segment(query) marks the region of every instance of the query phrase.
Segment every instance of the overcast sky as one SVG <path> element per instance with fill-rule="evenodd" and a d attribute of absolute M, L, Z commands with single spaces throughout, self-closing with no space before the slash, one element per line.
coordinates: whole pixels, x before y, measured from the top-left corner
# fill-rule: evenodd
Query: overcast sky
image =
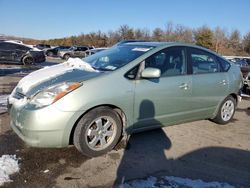
<path fill-rule="evenodd" d="M 192 28 L 196 28 L 205 25 L 214 28 L 218 26 L 229 31 L 233 29 L 238 29 L 243 35 L 250 31 L 250 0 L 160 0 L 0 0 L 0 34 L 13 35 L 21 37 L 27 37 L 39 39 L 46 39 L 63 37 L 100 30 L 104 32 L 118 29 L 120 25 L 127 24 L 132 27 L 137 28 L 147 28 L 151 30 L 157 27 L 163 28 L 170 21 L 175 24 L 181 24 Z"/>

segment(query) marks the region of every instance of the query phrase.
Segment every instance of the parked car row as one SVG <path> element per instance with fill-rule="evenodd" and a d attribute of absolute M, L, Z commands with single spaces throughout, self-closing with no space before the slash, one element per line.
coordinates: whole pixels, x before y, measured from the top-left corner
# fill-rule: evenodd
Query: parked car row
<path fill-rule="evenodd" d="M 36 63 L 43 62 L 46 60 L 46 56 L 55 57 L 59 57 L 65 60 L 69 59 L 71 57 L 77 57 L 81 58 L 89 56 L 106 49 L 107 48 L 97 48 L 86 46 L 62 46 L 50 47 L 52 46 L 46 44 L 28 45 L 22 43 L 22 41 L 4 40 L 0 40 L 0 63 L 12 63 L 31 64 Z"/>
<path fill-rule="evenodd" d="M 45 54 L 48 56 L 53 57 L 54 56 L 58 56 L 58 52 L 61 50 L 65 50 L 70 48 L 72 46 L 59 46 L 51 48 L 47 50 L 46 50 Z"/>
<path fill-rule="evenodd" d="M 39 44 L 34 47 L 36 47 L 44 51 L 44 52 L 46 56 L 55 57 L 59 57 L 62 59 L 66 60 L 70 58 L 71 57 L 77 57 L 81 58 L 89 56 L 106 49 L 108 48 L 96 48 L 88 46 L 60 46 L 52 47 L 49 45 L 43 44 Z"/>
<path fill-rule="evenodd" d="M 73 46 L 68 49 L 63 49 L 58 52 L 58 56 L 61 58 L 66 60 L 70 58 L 68 57 L 78 57 L 80 58 L 85 57 L 85 52 L 91 49 L 93 49 L 93 47 L 85 46 Z"/>

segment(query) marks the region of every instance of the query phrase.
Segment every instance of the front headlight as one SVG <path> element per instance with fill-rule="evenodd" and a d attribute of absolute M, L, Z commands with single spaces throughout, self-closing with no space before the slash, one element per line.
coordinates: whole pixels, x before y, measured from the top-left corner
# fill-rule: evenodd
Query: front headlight
<path fill-rule="evenodd" d="M 78 88 L 83 84 L 76 82 L 66 82 L 64 83 L 58 84 L 48 88 L 38 93 L 30 100 L 30 104 L 32 104 L 36 106 L 37 107 L 42 107 L 50 105 L 54 103 L 69 93 Z"/>

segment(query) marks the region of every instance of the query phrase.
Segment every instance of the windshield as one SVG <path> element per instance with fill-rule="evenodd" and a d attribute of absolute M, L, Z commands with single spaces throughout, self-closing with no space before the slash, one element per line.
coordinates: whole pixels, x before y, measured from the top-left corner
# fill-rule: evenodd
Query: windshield
<path fill-rule="evenodd" d="M 119 45 L 121 46 L 116 46 L 87 57 L 82 60 L 88 63 L 95 69 L 103 71 L 112 71 L 117 69 L 127 64 L 140 56 L 155 47 L 152 46 L 138 45 Z"/>
<path fill-rule="evenodd" d="M 67 50 L 72 51 L 77 48 L 74 46 L 73 46 L 71 47 Z"/>

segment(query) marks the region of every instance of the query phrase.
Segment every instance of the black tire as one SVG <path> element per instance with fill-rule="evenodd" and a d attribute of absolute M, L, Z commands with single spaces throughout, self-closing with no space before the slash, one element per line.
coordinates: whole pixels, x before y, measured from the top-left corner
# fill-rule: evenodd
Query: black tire
<path fill-rule="evenodd" d="M 34 63 L 34 61 L 33 57 L 29 56 L 25 56 L 24 58 L 23 56 L 22 63 L 25 65 L 30 65 Z"/>
<path fill-rule="evenodd" d="M 67 60 L 71 57 L 70 56 L 69 54 L 65 54 L 63 57 L 63 59 Z"/>
<path fill-rule="evenodd" d="M 213 119 L 211 120 L 214 121 L 216 123 L 224 125 L 225 124 L 229 123 L 233 117 L 235 112 L 236 106 L 236 100 L 231 96 L 229 96 L 225 98 L 221 104 L 217 113 L 216 117 Z M 228 110 L 225 109 L 225 108 L 228 104 Z M 230 109 L 232 110 L 229 110 Z M 228 115 L 229 114 L 231 115 Z"/>
<path fill-rule="evenodd" d="M 92 110 L 82 117 L 78 123 L 75 129 L 73 138 L 75 147 L 83 154 L 87 156 L 92 157 L 98 156 L 104 154 L 113 149 L 118 142 L 121 136 L 122 130 L 122 124 L 120 116 L 116 112 L 110 108 L 106 107 L 99 107 Z M 96 122 L 101 122 L 103 128 L 99 130 L 100 124 Z M 109 124 L 111 125 L 105 127 L 111 127 L 106 129 L 104 126 Z M 112 131 L 112 136 L 107 136 L 108 131 L 110 135 Z M 102 144 L 106 142 L 106 145 Z M 106 133 L 102 133 L 102 131 L 105 132 Z"/>
<path fill-rule="evenodd" d="M 53 52 L 49 52 L 51 51 L 47 52 L 47 56 L 52 57 L 53 56 Z"/>

